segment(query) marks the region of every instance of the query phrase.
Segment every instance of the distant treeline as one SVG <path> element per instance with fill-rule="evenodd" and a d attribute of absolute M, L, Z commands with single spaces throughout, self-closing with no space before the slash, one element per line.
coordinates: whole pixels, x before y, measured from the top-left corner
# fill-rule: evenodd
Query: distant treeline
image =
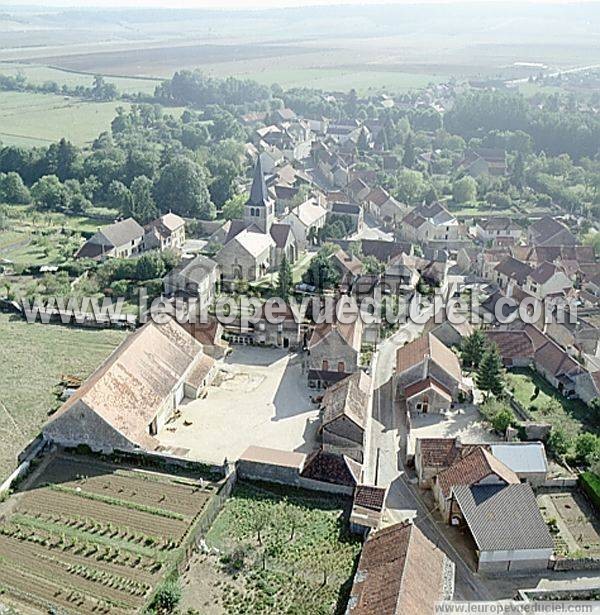
<path fill-rule="evenodd" d="M 40 84 L 36 84 L 29 82 L 23 74 L 20 73 L 14 76 L 0 75 L 0 90 L 9 91 L 27 91 L 31 92 L 59 94 L 97 101 L 110 101 L 118 99 L 120 96 L 119 92 L 115 84 L 107 82 L 102 76 L 95 76 L 91 86 L 78 85 L 74 86 L 69 86 L 65 84 L 61 85 L 54 81 L 50 80 Z"/>
<path fill-rule="evenodd" d="M 585 157 L 594 158 L 599 154 L 600 140 L 600 117 L 594 113 L 571 110 L 555 111 L 532 106 L 522 95 L 495 91 L 478 91 L 466 93 L 457 99 L 454 108 L 444 116 L 445 129 L 466 138 L 480 137 L 492 131 L 523 131 L 531 136 L 535 150 L 551 155 L 569 154 L 575 161 Z"/>

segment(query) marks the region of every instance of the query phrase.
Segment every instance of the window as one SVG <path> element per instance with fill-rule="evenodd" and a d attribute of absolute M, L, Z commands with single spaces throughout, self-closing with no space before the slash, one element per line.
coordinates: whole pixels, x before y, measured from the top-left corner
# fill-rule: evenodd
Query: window
<path fill-rule="evenodd" d="M 328 371 L 329 369 L 329 365 L 327 360 L 323 360 L 322 365 L 322 370 L 324 371 Z"/>
<path fill-rule="evenodd" d="M 338 364 L 337 368 L 338 372 L 343 373 L 345 370 L 345 364 L 343 361 L 339 361 Z"/>

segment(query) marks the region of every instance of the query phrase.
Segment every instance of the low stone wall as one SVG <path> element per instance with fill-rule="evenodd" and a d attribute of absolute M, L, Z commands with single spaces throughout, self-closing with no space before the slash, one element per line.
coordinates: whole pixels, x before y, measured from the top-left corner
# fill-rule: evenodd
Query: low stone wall
<path fill-rule="evenodd" d="M 572 558 L 564 558 L 556 558 L 552 563 L 552 569 L 555 571 L 593 571 L 600 570 L 600 557 Z"/>
<path fill-rule="evenodd" d="M 577 486 L 578 480 L 577 478 L 550 478 L 545 481 L 541 486 L 545 488 L 552 489 L 562 489 L 573 488 Z"/>

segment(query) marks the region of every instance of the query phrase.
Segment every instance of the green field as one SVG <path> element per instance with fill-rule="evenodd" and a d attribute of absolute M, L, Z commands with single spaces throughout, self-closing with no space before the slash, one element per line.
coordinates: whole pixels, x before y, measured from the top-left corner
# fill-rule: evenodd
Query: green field
<path fill-rule="evenodd" d="M 20 73 L 24 75 L 29 83 L 36 85 L 42 85 L 46 82 L 53 81 L 61 86 L 66 85 L 70 87 L 79 86 L 91 86 L 93 82 L 93 75 L 89 73 L 67 71 L 56 67 L 46 66 L 42 64 L 16 63 L 4 62 L 0 64 L 0 75 L 15 76 Z M 139 92 L 146 94 L 152 94 L 156 86 L 160 81 L 151 79 L 142 79 L 130 77 L 105 77 L 106 82 L 115 84 L 121 94 L 135 94 Z"/>
<path fill-rule="evenodd" d="M 29 146 L 46 145 L 63 137 L 78 145 L 85 145 L 92 141 L 102 132 L 110 129 L 111 122 L 115 117 L 117 107 L 129 108 L 128 104 L 120 101 L 110 102 L 87 102 L 57 95 L 22 92 L 0 92 L 0 140 L 3 144 Z"/>
<path fill-rule="evenodd" d="M 28 324 L 19 318 L 0 313 L 0 404 L 0 435 L 3 445 L 0 449 L 0 477 L 6 477 L 16 465 L 16 457 L 29 440 L 37 435 L 48 417 L 48 411 L 56 406 L 57 400 L 53 390 L 59 383 L 63 374 L 87 377 L 112 351 L 125 337 L 125 332 L 110 330 L 84 330 L 56 325 Z"/>

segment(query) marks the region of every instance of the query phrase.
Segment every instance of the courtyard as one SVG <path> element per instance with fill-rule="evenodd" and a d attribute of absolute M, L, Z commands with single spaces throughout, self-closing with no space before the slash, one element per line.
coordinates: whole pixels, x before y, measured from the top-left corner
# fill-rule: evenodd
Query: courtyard
<path fill-rule="evenodd" d="M 174 419 L 167 423 L 158 436 L 161 445 L 170 449 L 185 449 L 187 457 L 221 465 L 225 460 L 234 461 L 251 445 L 308 453 L 316 447 L 316 434 L 318 426 L 318 406 L 312 402 L 300 356 L 277 349 L 235 346 L 232 353 L 218 366 L 219 372 L 204 398 L 182 403 Z"/>
<path fill-rule="evenodd" d="M 411 418 L 411 428 L 407 440 L 407 457 L 413 457 L 415 448 L 416 440 L 420 438 L 452 438 L 459 437 L 464 444 L 479 443 L 489 443 L 499 441 L 499 437 L 494 433 L 490 425 L 484 420 L 476 406 L 472 404 L 461 404 L 442 414 L 437 413 L 423 414 Z"/>

